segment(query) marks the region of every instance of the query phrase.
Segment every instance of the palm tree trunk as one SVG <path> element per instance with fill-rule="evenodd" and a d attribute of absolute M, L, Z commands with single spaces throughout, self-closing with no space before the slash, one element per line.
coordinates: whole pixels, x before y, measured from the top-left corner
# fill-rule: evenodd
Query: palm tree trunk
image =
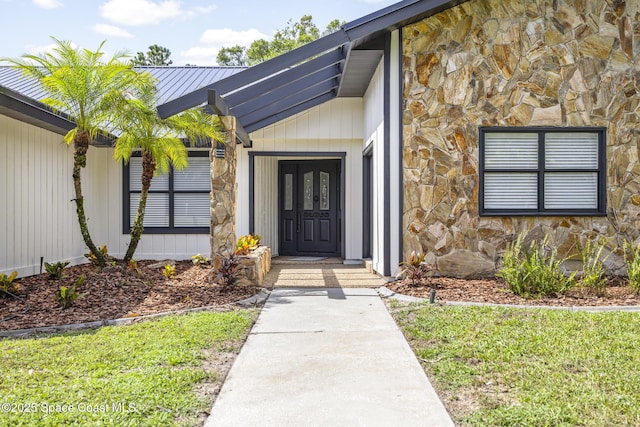
<path fill-rule="evenodd" d="M 73 179 L 75 194 L 76 211 L 80 228 L 81 234 L 85 243 L 91 252 L 95 255 L 98 265 L 102 268 L 106 266 L 106 257 L 98 250 L 91 237 L 88 227 L 84 206 L 84 201 L 81 182 L 81 169 L 86 167 L 86 154 L 89 147 L 89 135 L 85 132 L 78 132 L 74 139 L 74 152 Z"/>
<path fill-rule="evenodd" d="M 155 172 L 156 166 L 155 160 L 150 152 L 143 150 L 142 155 L 142 163 L 141 190 L 138 208 L 135 220 L 130 233 L 131 239 L 125 256 L 123 260 L 125 265 L 129 263 L 133 257 L 140 239 L 144 230 L 143 225 L 147 198 L 153 176 Z"/>

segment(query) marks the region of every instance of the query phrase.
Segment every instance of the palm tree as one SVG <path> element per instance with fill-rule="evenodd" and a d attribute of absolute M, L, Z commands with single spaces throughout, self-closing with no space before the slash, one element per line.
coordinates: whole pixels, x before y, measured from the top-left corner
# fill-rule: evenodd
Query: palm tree
<path fill-rule="evenodd" d="M 219 119 L 206 114 L 202 108 L 195 108 L 165 119 L 161 119 L 155 107 L 156 88 L 147 87 L 135 93 L 127 91 L 122 98 L 124 105 L 121 109 L 127 112 L 121 116 L 118 127 L 123 131 L 117 140 L 114 152 L 114 159 L 127 163 L 135 151 L 141 151 L 142 163 L 141 190 L 136 217 L 130 231 L 131 239 L 123 261 L 126 266 L 132 259 L 144 229 L 143 225 L 147 198 L 153 176 L 159 173 L 167 173 L 170 169 L 181 170 L 187 166 L 187 151 L 184 143 L 180 136 L 184 136 L 189 141 L 196 141 L 208 138 L 215 142 L 223 142 L 224 138 Z"/>
<path fill-rule="evenodd" d="M 76 210 L 81 233 L 86 245 L 95 256 L 99 266 L 104 267 L 106 263 L 106 257 L 96 246 L 91 238 L 87 223 L 82 189 L 81 170 L 86 167 L 87 154 L 90 144 L 118 114 L 113 107 L 114 102 L 123 92 L 149 83 L 149 79 L 135 71 L 129 61 L 124 61 L 126 53 L 118 52 L 106 62 L 102 61 L 104 40 L 95 51 L 74 48 L 71 43 L 53 38 L 56 44 L 52 52 L 40 55 L 23 55 L 21 59 L 4 59 L 40 82 L 48 96 L 42 102 L 61 112 L 66 113 L 77 125 L 65 135 L 64 142 L 74 147 L 73 178 Z"/>

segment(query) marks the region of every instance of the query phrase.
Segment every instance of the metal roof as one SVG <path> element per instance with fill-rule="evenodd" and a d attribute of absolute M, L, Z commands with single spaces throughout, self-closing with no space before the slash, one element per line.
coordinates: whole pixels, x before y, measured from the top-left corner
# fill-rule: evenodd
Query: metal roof
<path fill-rule="evenodd" d="M 198 89 L 211 84 L 235 74 L 247 68 L 245 67 L 196 67 L 188 66 L 182 67 L 149 66 L 145 67 L 136 67 L 136 69 L 147 71 L 157 79 L 158 99 L 158 104 L 162 104 Z M 39 101 L 45 98 L 46 94 L 37 81 L 25 75 L 18 69 L 8 66 L 0 66 L 0 85 L 28 97 Z"/>

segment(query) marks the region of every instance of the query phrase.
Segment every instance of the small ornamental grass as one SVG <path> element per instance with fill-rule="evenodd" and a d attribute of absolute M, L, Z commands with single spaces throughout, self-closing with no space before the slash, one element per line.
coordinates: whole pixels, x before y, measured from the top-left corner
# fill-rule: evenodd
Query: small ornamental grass
<path fill-rule="evenodd" d="M 596 241 L 587 240 L 585 245 L 579 247 L 583 266 L 583 272 L 578 285 L 583 291 L 592 292 L 602 296 L 605 292 L 607 281 L 605 274 L 606 270 L 604 264 L 609 255 L 603 257 L 603 253 L 606 243 L 605 239 L 601 239 Z"/>
<path fill-rule="evenodd" d="M 559 259 L 556 248 L 548 249 L 548 235 L 541 242 L 533 241 L 528 245 L 523 244 L 528 233 L 524 232 L 519 234 L 515 242 L 508 245 L 503 257 L 503 264 L 497 275 L 505 280 L 512 292 L 517 295 L 527 297 L 538 297 L 564 293 L 575 285 L 575 272 L 568 276 L 564 274 L 561 267 L 564 259 Z"/>
<path fill-rule="evenodd" d="M 630 288 L 636 293 L 640 293 L 640 244 L 634 247 L 632 243 L 625 242 L 624 247 L 625 261 L 629 283 Z"/>

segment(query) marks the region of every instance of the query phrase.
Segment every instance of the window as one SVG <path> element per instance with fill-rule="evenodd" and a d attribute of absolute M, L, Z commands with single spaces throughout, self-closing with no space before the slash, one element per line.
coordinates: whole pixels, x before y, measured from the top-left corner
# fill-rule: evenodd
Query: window
<path fill-rule="evenodd" d="M 481 128 L 480 133 L 480 180 L 479 203 L 481 215 L 586 215 L 593 216 L 606 214 L 605 171 L 605 128 L 559 128 L 547 129 L 525 128 Z"/>
<path fill-rule="evenodd" d="M 191 151 L 189 155 L 189 167 L 179 172 L 172 171 L 168 174 L 156 175 L 152 180 L 147 201 L 144 222 L 145 233 L 182 233 L 186 234 L 209 233 L 210 225 L 210 195 L 211 187 L 209 151 Z M 124 167 L 124 198 L 123 203 L 124 209 L 123 216 L 124 232 L 128 234 L 136 216 L 141 189 L 141 174 L 142 170 L 141 157 L 134 155 L 130 160 L 129 164 Z"/>

